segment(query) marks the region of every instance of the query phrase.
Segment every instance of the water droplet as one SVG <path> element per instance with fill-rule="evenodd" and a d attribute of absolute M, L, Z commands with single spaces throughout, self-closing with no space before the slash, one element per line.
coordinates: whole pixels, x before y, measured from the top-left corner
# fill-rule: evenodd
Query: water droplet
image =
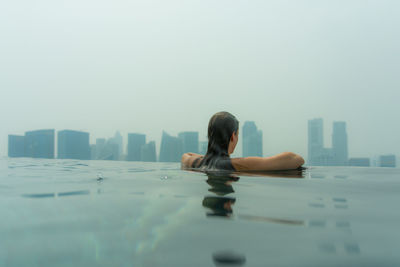
<path fill-rule="evenodd" d="M 97 180 L 98 182 L 102 182 L 104 180 L 103 175 L 100 171 L 97 175 Z"/>

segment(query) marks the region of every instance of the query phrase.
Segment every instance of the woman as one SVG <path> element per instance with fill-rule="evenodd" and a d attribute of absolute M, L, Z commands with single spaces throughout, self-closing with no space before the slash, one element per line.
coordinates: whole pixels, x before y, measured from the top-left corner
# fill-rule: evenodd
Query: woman
<path fill-rule="evenodd" d="M 238 141 L 238 132 L 239 122 L 233 115 L 227 112 L 220 112 L 213 115 L 209 121 L 208 130 L 208 148 L 205 156 L 193 153 L 187 153 L 183 154 L 181 162 L 183 168 L 197 168 L 207 170 L 213 170 L 246 171 L 264 171 L 283 170 L 296 169 L 304 164 L 304 159 L 300 156 L 291 152 L 286 152 L 270 157 L 256 157 L 230 158 L 230 154 L 233 153 Z"/>

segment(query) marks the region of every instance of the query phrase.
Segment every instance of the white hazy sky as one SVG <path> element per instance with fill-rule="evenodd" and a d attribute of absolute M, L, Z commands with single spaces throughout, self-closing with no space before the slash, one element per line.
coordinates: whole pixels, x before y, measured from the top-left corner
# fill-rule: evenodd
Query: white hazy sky
<path fill-rule="evenodd" d="M 294 151 L 307 157 L 307 120 L 318 117 L 324 118 L 326 146 L 330 146 L 332 122 L 336 120 L 347 121 L 350 157 L 369 156 L 391 153 L 400 155 L 400 127 L 398 118 L 400 94 L 400 1 L 396 0 L 273 0 L 89 0 L 13 0 L 0 3 L 0 121 L 0 155 L 7 155 L 7 134 L 22 134 L 26 131 L 44 128 L 84 130 L 91 133 L 91 142 L 100 137 L 111 137 L 118 129 L 125 138 L 128 132 L 147 133 L 147 141 L 155 140 L 159 149 L 162 129 L 174 135 L 181 131 L 191 130 L 199 131 L 202 140 L 206 140 L 206 130 L 209 117 L 217 111 L 226 110 L 236 115 L 240 121 L 253 120 L 263 132 L 264 154 L 269 155 L 283 151 Z M 240 146 L 237 155 L 242 155 Z"/>

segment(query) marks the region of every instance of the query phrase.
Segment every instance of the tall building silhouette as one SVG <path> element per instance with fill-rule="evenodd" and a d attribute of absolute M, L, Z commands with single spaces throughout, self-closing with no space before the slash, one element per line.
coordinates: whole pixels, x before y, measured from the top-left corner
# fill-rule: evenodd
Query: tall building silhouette
<path fill-rule="evenodd" d="M 24 157 L 25 155 L 25 138 L 24 136 L 12 135 L 8 135 L 8 157 Z"/>
<path fill-rule="evenodd" d="M 103 160 L 104 158 L 108 158 L 108 154 L 105 148 L 106 148 L 106 139 L 104 138 L 96 138 L 96 143 L 94 149 L 94 153 L 91 153 L 94 155 L 94 159 L 92 156 L 92 159 L 99 160 Z"/>
<path fill-rule="evenodd" d="M 243 126 L 242 134 L 243 138 L 243 157 L 253 156 L 257 156 L 262 157 L 263 153 L 262 152 L 263 145 L 262 144 L 262 132 L 261 130 L 257 130 L 257 126 L 256 126 L 254 121 L 246 121 Z"/>
<path fill-rule="evenodd" d="M 324 153 L 323 130 L 323 122 L 322 118 L 316 118 L 318 119 L 313 119 L 308 121 L 308 160 L 310 165 L 322 165 L 322 161 L 321 156 L 324 154 L 329 154 L 328 150 Z"/>
<path fill-rule="evenodd" d="M 146 144 L 146 136 L 143 134 L 133 133 L 129 133 L 128 136 L 127 156 L 127 161 L 141 161 L 141 150 L 142 146 Z"/>
<path fill-rule="evenodd" d="M 178 134 L 178 136 L 182 141 L 182 153 L 192 152 L 193 153 L 198 153 L 199 145 L 199 136 L 198 132 L 182 132 Z"/>
<path fill-rule="evenodd" d="M 348 162 L 348 166 L 355 166 L 364 167 L 368 167 L 372 164 L 370 164 L 370 159 L 368 158 L 349 158 Z"/>
<path fill-rule="evenodd" d="M 95 145 L 91 145 L 91 159 L 96 160 L 121 160 L 122 156 L 120 152 L 121 148 L 120 144 L 122 144 L 122 140 L 119 139 L 119 132 L 117 132 L 115 136 L 107 140 L 106 138 L 98 138 L 96 139 L 96 143 Z"/>
<path fill-rule="evenodd" d="M 120 149 L 119 145 L 113 142 L 114 141 L 107 140 L 106 144 L 102 152 L 101 156 L 103 160 L 119 160 L 121 156 L 120 153 Z"/>
<path fill-rule="evenodd" d="M 95 160 L 97 159 L 97 155 L 96 144 L 91 144 L 90 146 L 91 160 Z"/>
<path fill-rule="evenodd" d="M 163 131 L 160 150 L 160 154 L 159 161 L 162 162 L 180 162 L 182 155 L 182 141 L 180 138 L 171 136 L 164 131 Z"/>
<path fill-rule="evenodd" d="M 344 166 L 348 165 L 348 144 L 347 140 L 346 123 L 344 122 L 334 122 L 333 124 L 332 145 L 332 149 L 335 160 L 334 165 L 339 166 Z"/>
<path fill-rule="evenodd" d="M 157 161 L 156 154 L 156 149 L 155 142 L 153 141 L 149 142 L 149 143 L 142 145 L 141 150 L 141 161 L 148 162 L 155 162 Z"/>
<path fill-rule="evenodd" d="M 379 158 L 379 166 L 382 167 L 396 167 L 396 156 L 394 155 L 381 155 Z"/>
<path fill-rule="evenodd" d="M 48 130 L 43 130 L 29 131 L 25 133 L 25 156 L 35 158 L 54 158 L 55 151 L 54 147 L 55 137 L 55 129 L 50 129 Z"/>
<path fill-rule="evenodd" d="M 123 138 L 119 131 L 117 131 L 113 137 L 108 140 L 109 143 L 118 145 L 118 153 L 117 158 L 120 158 L 123 153 Z"/>
<path fill-rule="evenodd" d="M 58 159 L 77 159 L 86 160 L 90 159 L 89 133 L 85 132 L 69 130 L 58 131 Z"/>
<path fill-rule="evenodd" d="M 346 128 L 346 122 L 333 122 L 332 144 L 332 148 L 325 148 L 323 138 L 323 122 L 322 118 L 316 118 L 308 121 L 308 164 L 316 166 L 348 166 L 348 146 Z"/>

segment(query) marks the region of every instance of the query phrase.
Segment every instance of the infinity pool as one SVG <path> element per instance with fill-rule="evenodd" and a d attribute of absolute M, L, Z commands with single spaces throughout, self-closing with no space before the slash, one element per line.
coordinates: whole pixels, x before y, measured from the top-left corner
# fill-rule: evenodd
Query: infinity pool
<path fill-rule="evenodd" d="M 127 162 L 19 159 L 0 159 L 0 266 L 217 266 L 400 266 L 400 214 L 398 206 L 400 202 L 400 169 L 373 168 L 321 167 L 309 168 L 303 171 L 248 174 L 204 173 L 180 170 L 180 164 Z"/>

